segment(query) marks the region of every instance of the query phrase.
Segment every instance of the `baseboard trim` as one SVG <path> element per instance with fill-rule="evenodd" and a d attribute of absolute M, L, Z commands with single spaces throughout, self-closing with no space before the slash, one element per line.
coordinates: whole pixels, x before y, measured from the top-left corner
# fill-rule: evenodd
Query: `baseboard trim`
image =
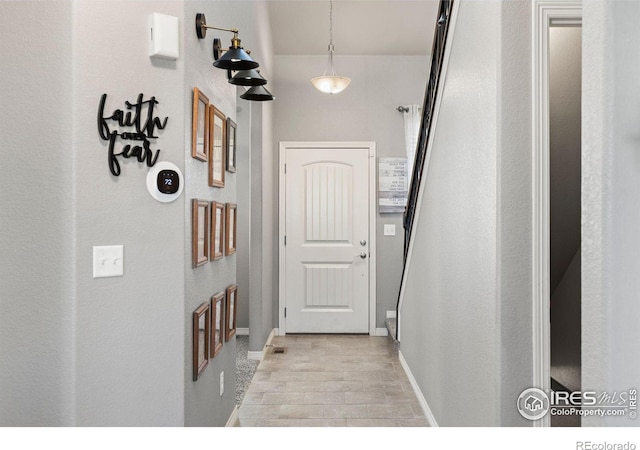
<path fill-rule="evenodd" d="M 390 311 L 386 311 L 386 317 L 387 319 L 392 318 L 396 318 L 397 316 L 397 312 L 394 310 Z"/>
<path fill-rule="evenodd" d="M 273 328 L 269 335 L 265 344 L 265 348 L 270 345 L 271 345 L 273 339 L 277 334 L 278 336 L 278 328 Z"/>
<path fill-rule="evenodd" d="M 271 345 L 272 340 L 277 333 L 278 329 L 274 328 L 270 333 L 264 346 L 262 351 L 248 351 L 248 356 L 246 357 L 250 360 L 255 360 L 262 361 L 264 358 L 268 349 Z"/>
<path fill-rule="evenodd" d="M 249 328 L 236 328 L 236 334 L 240 336 L 248 336 L 249 334 Z"/>
<path fill-rule="evenodd" d="M 239 409 L 237 405 L 235 405 L 233 410 L 225 426 L 226 427 L 235 427 L 239 426 Z"/>
<path fill-rule="evenodd" d="M 375 330 L 375 334 L 374 336 L 380 337 L 384 337 L 388 336 L 388 330 L 385 328 L 376 328 Z"/>
<path fill-rule="evenodd" d="M 401 351 L 398 351 L 398 354 L 401 365 L 407 376 L 422 409 L 424 414 L 427 421 L 431 427 L 438 427 L 437 422 L 422 392 L 418 385 L 416 380 L 411 371 Z"/>

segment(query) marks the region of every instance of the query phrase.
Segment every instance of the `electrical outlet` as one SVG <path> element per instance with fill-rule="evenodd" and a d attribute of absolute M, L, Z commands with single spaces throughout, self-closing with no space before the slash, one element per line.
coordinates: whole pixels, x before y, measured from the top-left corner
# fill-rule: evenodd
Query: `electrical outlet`
<path fill-rule="evenodd" d="M 222 396 L 224 392 L 224 371 L 220 373 L 220 396 Z"/>

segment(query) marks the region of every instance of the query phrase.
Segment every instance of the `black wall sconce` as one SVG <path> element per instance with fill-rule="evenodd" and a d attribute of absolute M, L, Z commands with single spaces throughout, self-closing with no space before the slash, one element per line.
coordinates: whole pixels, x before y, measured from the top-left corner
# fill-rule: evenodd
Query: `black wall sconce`
<path fill-rule="evenodd" d="M 199 39 L 204 39 L 208 28 L 233 33 L 233 37 L 231 40 L 231 45 L 227 50 L 222 49 L 221 40 L 214 37 L 213 46 L 213 53 L 214 59 L 213 66 L 220 69 L 227 70 L 227 76 L 229 84 L 252 87 L 244 94 L 239 97 L 249 100 L 258 101 L 272 100 L 275 98 L 263 87 L 268 81 L 256 70 L 260 65 L 250 57 L 250 51 L 245 51 L 238 36 L 239 30 L 235 28 L 226 28 L 207 25 L 204 13 L 196 13 L 196 32 Z M 252 88 L 257 86 L 261 87 L 260 96 L 248 95 Z M 238 72 L 233 76 L 232 71 Z"/>

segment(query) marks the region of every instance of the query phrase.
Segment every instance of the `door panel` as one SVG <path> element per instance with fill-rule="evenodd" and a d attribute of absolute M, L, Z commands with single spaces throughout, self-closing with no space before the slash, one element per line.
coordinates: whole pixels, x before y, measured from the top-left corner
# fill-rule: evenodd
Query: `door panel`
<path fill-rule="evenodd" d="M 286 166 L 286 239 L 285 256 L 286 260 L 285 289 L 287 314 L 286 321 L 286 332 L 337 333 L 368 333 L 369 301 L 369 188 L 368 149 L 305 148 L 301 149 L 288 149 L 285 154 Z"/>

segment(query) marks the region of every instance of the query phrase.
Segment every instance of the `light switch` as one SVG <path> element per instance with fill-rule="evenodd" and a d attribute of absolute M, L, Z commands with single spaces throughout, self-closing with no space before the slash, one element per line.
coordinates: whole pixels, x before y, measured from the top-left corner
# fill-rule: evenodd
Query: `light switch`
<path fill-rule="evenodd" d="M 158 13 L 154 13 L 149 16 L 149 56 L 163 59 L 176 60 L 179 56 L 179 22 L 177 17 Z"/>
<path fill-rule="evenodd" d="M 114 277 L 123 276 L 124 272 L 123 253 L 123 245 L 116 245 L 112 246 L 93 246 L 93 278 Z"/>
<path fill-rule="evenodd" d="M 394 224 L 384 224 L 384 235 L 387 236 L 395 236 L 396 234 L 396 225 Z"/>

